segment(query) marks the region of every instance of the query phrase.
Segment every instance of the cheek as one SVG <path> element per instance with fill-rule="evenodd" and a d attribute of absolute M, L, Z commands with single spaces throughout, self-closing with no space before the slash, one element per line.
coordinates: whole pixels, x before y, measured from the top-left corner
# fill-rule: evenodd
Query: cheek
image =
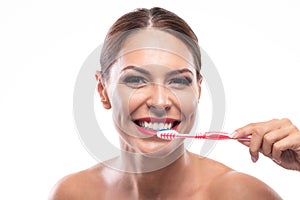
<path fill-rule="evenodd" d="M 181 118 L 182 122 L 180 126 L 179 131 L 181 131 L 184 133 L 190 133 L 196 131 L 198 118 L 197 120 L 198 104 L 198 93 L 191 89 L 189 91 L 181 92 L 177 92 L 177 97 L 179 100 L 180 106 Z"/>
<path fill-rule="evenodd" d="M 123 115 L 127 113 L 129 113 L 128 110 L 128 104 L 130 96 L 130 92 L 129 94 L 128 91 L 121 86 L 116 86 L 116 88 L 112 91 L 111 92 L 110 99 L 112 107 L 112 111 L 113 115 Z"/>
<path fill-rule="evenodd" d="M 182 91 L 174 91 L 172 92 L 176 95 L 177 103 L 177 107 L 179 107 L 182 116 L 182 120 L 186 120 L 190 122 L 193 122 L 194 119 L 197 111 L 198 101 L 198 93 L 194 90 L 192 88 Z"/>
<path fill-rule="evenodd" d="M 126 123 L 126 120 L 131 119 L 131 114 L 145 102 L 146 96 L 151 91 L 139 90 L 134 90 L 123 85 L 118 85 L 112 93 L 111 95 L 112 99 L 111 100 L 112 108 L 112 112 L 115 120 L 116 120 L 122 123 Z"/>
<path fill-rule="evenodd" d="M 132 114 L 134 112 L 139 108 L 140 108 L 145 105 L 147 97 L 149 96 L 149 91 L 146 89 L 139 89 L 141 90 L 137 90 L 131 91 L 131 93 L 129 97 L 128 106 L 129 113 Z"/>

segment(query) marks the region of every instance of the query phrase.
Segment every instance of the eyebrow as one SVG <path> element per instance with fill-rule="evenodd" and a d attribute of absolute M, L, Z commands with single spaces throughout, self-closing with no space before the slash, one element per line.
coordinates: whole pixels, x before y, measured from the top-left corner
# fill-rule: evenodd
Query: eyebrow
<path fill-rule="evenodd" d="M 123 69 L 122 70 L 122 71 L 126 71 L 127 70 L 132 69 L 146 75 L 150 75 L 150 72 L 146 70 L 139 67 L 134 66 L 130 65 L 131 66 L 128 66 Z"/>
<path fill-rule="evenodd" d="M 124 71 L 130 69 L 132 69 L 146 75 L 150 75 L 150 72 L 142 68 L 130 65 L 131 66 L 128 66 L 121 70 Z M 172 76 L 183 73 L 187 72 L 193 75 L 195 74 L 190 70 L 186 68 L 183 69 L 178 70 L 174 70 L 172 71 L 167 73 L 166 75 L 168 76 Z"/>
<path fill-rule="evenodd" d="M 172 71 L 167 73 L 168 76 L 171 76 L 183 73 L 187 72 L 193 75 L 194 75 L 192 71 L 186 68 L 178 70 L 174 70 Z"/>

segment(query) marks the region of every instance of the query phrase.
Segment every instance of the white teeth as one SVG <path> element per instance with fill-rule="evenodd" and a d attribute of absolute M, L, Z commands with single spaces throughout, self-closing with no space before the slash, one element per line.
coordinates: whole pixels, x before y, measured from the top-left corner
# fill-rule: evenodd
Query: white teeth
<path fill-rule="evenodd" d="M 139 121 L 139 125 L 142 127 L 149 129 L 155 130 L 155 131 L 163 129 L 171 129 L 171 128 L 173 124 L 174 123 L 164 123 L 160 122 L 162 123 L 153 122 Z"/>
<path fill-rule="evenodd" d="M 152 129 L 153 125 L 152 123 L 148 123 L 148 127 L 145 128 Z"/>
<path fill-rule="evenodd" d="M 141 121 L 139 123 L 140 126 L 144 127 L 145 125 L 144 126 L 145 122 Z"/>
<path fill-rule="evenodd" d="M 164 128 L 164 123 L 159 123 L 158 128 L 160 130 Z"/>
<path fill-rule="evenodd" d="M 169 125 L 169 123 L 168 123 L 164 124 L 163 130 L 164 129 L 168 129 Z"/>
<path fill-rule="evenodd" d="M 152 129 L 157 130 L 158 130 L 158 125 L 159 127 L 158 123 L 153 123 L 153 125 Z"/>

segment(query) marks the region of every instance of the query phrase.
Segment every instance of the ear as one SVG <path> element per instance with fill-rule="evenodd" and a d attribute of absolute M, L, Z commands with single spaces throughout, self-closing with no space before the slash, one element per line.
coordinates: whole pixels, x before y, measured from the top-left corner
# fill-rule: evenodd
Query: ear
<path fill-rule="evenodd" d="M 201 92 L 201 86 L 203 78 L 201 77 L 197 84 L 198 90 L 198 102 L 200 100 Z"/>
<path fill-rule="evenodd" d="M 107 94 L 107 90 L 103 79 L 101 75 L 100 71 L 97 71 L 95 75 L 97 82 L 98 82 L 97 87 L 98 92 L 100 96 L 100 98 L 104 108 L 106 109 L 110 109 L 111 108 L 111 104 L 109 100 L 109 98 Z"/>

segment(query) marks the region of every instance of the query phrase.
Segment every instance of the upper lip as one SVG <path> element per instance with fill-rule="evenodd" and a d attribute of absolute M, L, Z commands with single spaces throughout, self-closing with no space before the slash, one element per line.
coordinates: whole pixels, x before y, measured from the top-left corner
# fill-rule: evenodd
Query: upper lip
<path fill-rule="evenodd" d="M 142 118 L 137 118 L 132 121 L 144 121 L 149 122 L 164 123 L 172 123 L 178 121 L 176 122 L 180 122 L 181 121 L 176 119 L 170 118 L 155 118 L 149 117 L 146 117 Z"/>
<path fill-rule="evenodd" d="M 172 129 L 178 125 L 178 124 L 182 121 L 171 118 L 158 118 L 147 117 L 143 118 L 140 118 L 133 120 L 134 123 L 139 126 L 148 129 L 158 130 L 159 129 Z"/>

